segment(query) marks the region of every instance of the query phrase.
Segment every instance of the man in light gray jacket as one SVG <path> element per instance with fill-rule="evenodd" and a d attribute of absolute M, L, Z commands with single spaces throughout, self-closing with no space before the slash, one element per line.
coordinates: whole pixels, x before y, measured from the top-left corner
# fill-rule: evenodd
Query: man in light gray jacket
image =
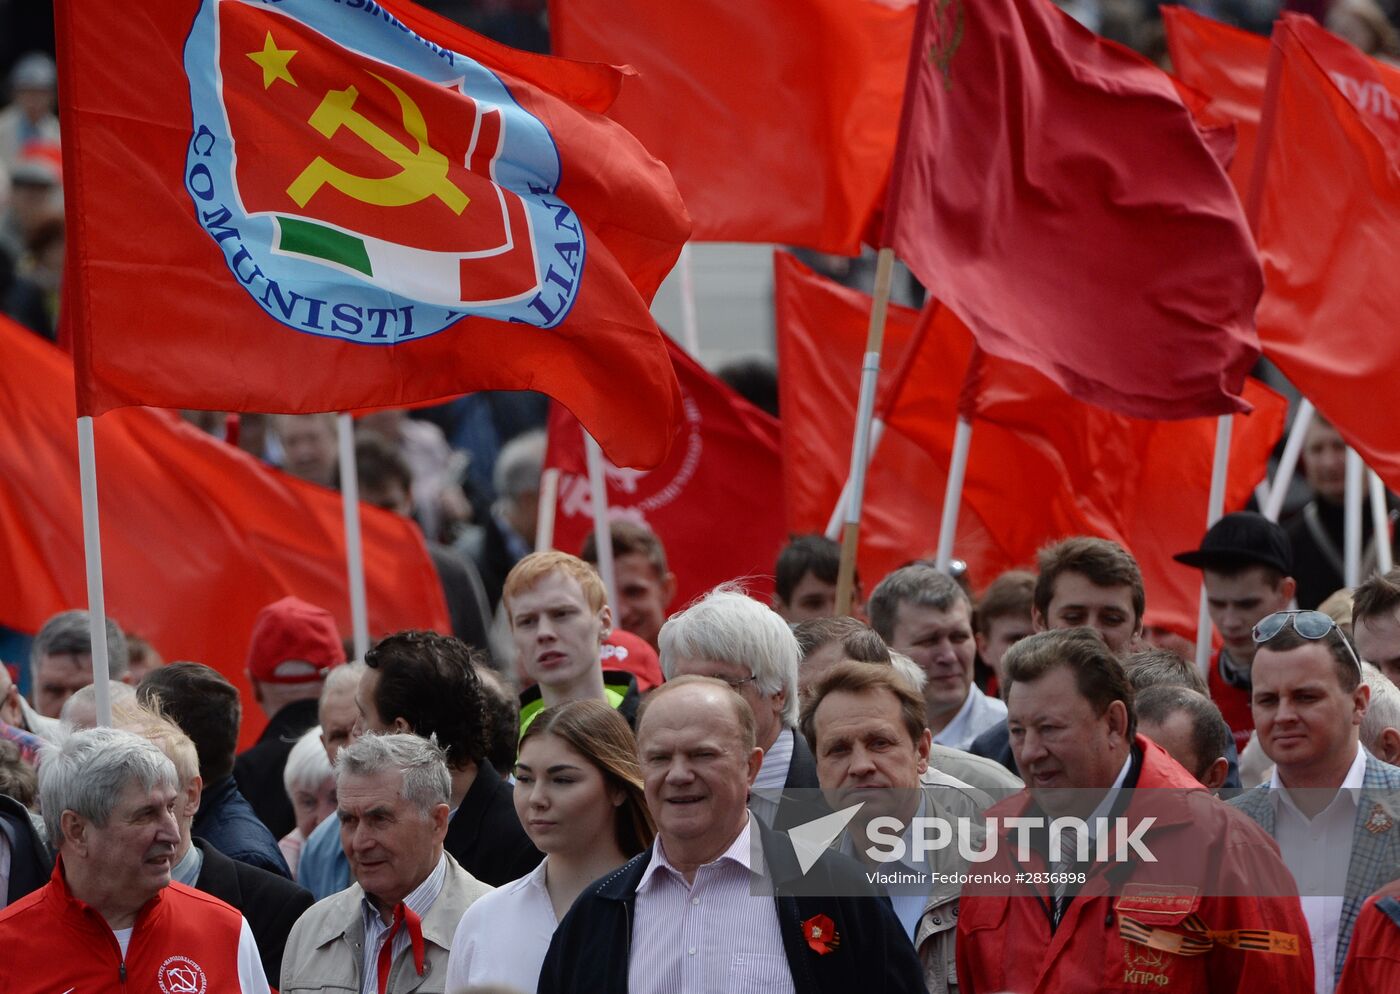
<path fill-rule="evenodd" d="M 442 849 L 449 819 L 450 778 L 443 752 L 434 744 L 413 734 L 367 735 L 340 751 L 335 765 L 341 838 L 355 884 L 315 904 L 293 925 L 283 958 L 280 989 L 284 992 L 349 990 L 441 992 L 444 988 L 449 948 L 456 926 L 469 905 L 491 889 L 466 872 Z"/>

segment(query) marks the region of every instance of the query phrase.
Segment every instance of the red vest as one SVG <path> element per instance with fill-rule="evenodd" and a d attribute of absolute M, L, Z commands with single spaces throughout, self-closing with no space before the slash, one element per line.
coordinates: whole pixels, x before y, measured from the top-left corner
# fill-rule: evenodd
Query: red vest
<path fill-rule="evenodd" d="M 134 994 L 250 994 L 237 965 L 244 920 L 238 911 L 214 897 L 176 883 L 164 888 L 139 911 L 124 962 L 113 931 L 98 912 L 71 894 L 63 877 L 61 857 L 48 884 L 0 912 L 0 994 L 40 992 L 130 992 Z"/>
<path fill-rule="evenodd" d="M 1233 733 L 1237 750 L 1242 753 L 1254 728 L 1251 704 L 1251 691 L 1228 684 L 1220 673 L 1220 649 L 1212 657 L 1208 678 L 1208 684 L 1211 698 L 1219 708 L 1225 721 Z"/>

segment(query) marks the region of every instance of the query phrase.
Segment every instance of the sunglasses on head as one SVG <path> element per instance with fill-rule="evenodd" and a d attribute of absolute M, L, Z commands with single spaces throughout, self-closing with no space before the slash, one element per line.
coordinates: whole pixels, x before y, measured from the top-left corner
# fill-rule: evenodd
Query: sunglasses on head
<path fill-rule="evenodd" d="M 1335 620 L 1322 612 L 1311 610 L 1290 610 L 1272 613 L 1259 621 L 1252 629 L 1254 643 L 1262 645 L 1277 636 L 1290 622 L 1299 636 L 1314 641 L 1322 639 L 1335 629 L 1353 662 L 1360 672 L 1361 664 L 1345 635 L 1341 632 Z"/>

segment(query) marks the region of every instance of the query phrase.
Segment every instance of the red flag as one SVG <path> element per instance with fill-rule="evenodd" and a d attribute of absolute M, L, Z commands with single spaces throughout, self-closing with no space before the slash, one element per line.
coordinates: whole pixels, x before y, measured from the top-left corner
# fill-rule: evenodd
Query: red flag
<path fill-rule="evenodd" d="M 1078 398 L 1137 417 L 1178 418 L 1241 410 L 1240 390 L 1259 351 L 1252 316 L 1261 288 L 1258 262 L 1236 197 L 1169 78 L 1140 57 L 1085 30 L 1046 0 L 924 1 L 920 7 L 885 239 L 932 292 L 967 323 L 986 352 L 1036 366 Z"/>
<path fill-rule="evenodd" d="M 245 453 L 208 436 L 168 412 L 134 409 L 112 413 L 94 422 L 107 610 L 126 628 L 147 637 L 168 660 L 199 660 L 220 670 L 252 700 L 245 672 L 248 641 L 258 610 L 291 593 L 331 611 L 345 634 L 350 627 L 340 495 L 267 468 Z M 0 322 L 0 489 L 0 624 L 33 633 L 55 612 L 87 605 L 72 371 L 67 355 L 6 319 Z M 412 626 L 451 631 L 442 591 L 416 526 L 406 519 L 365 505 L 361 510 L 370 630 L 376 636 Z M 241 740 L 248 745 L 264 724 L 256 708 L 245 707 Z"/>
<path fill-rule="evenodd" d="M 688 219 L 667 169 L 602 112 L 618 90 L 622 72 L 512 51 L 401 0 L 365 5 L 158 0 L 135 6 L 113 0 L 61 0 L 57 8 L 71 292 L 65 317 L 73 329 L 81 411 L 94 414 L 125 405 L 294 412 L 397 406 L 483 388 L 541 390 L 571 407 L 618 463 L 649 467 L 662 461 L 680 411 L 675 379 L 647 305 L 689 233 Z M 631 385 L 625 395 L 599 391 L 595 384 L 620 377 Z"/>
<path fill-rule="evenodd" d="M 1195 638 L 1199 600 L 1200 572 L 1174 562 L 1171 556 L 1196 546 L 1205 530 L 1216 435 L 1216 418 L 1154 421 L 1124 417 L 1075 400 L 1034 368 L 985 356 L 970 377 L 964 397 L 964 412 L 975 419 L 972 454 L 976 457 L 986 427 L 996 426 L 1015 434 L 1028 453 L 1010 462 L 1002 458 L 1002 485 L 1012 498 L 1004 512 L 1011 515 L 1029 492 L 1072 524 L 1069 529 L 1043 536 L 1042 542 L 1078 533 L 1118 540 L 1133 553 L 1144 576 L 1150 622 Z M 1234 416 L 1225 511 L 1240 510 L 1265 474 L 1269 455 L 1283 431 L 1287 402 L 1259 381 L 1248 379 L 1242 394 L 1254 413 Z"/>
<path fill-rule="evenodd" d="M 553 46 L 561 56 L 633 65 L 641 76 L 628 84 L 610 113 L 670 167 L 693 217 L 695 240 L 786 243 L 849 255 L 859 254 L 863 231 L 883 196 L 894 147 L 915 10 L 913 0 L 693 0 L 668 4 L 644 0 L 551 0 L 550 18 Z"/>
<path fill-rule="evenodd" d="M 1156 422 L 1127 418 L 1078 401 L 1029 366 L 973 352 L 970 333 L 944 309 L 928 312 L 928 334 L 888 415 L 888 426 L 870 469 L 861 536 L 860 565 L 868 587 L 895 566 L 934 551 L 958 402 L 974 423 L 954 554 L 967 562 L 975 584 L 984 585 L 1006 568 L 1031 565 L 1040 546 L 1074 534 L 1098 535 L 1120 541 L 1138 556 L 1147 584 L 1149 613 L 1154 620 L 1194 637 L 1199 574 L 1170 560 L 1173 554 L 1195 546 L 1204 530 L 1215 434 L 1215 419 Z M 845 478 L 870 298 L 820 278 L 781 253 L 775 265 L 789 524 L 793 530 L 821 530 Z M 1240 509 L 1264 473 L 1269 453 L 1282 431 L 1286 404 L 1258 381 L 1246 380 L 1244 396 L 1256 411 L 1235 418 L 1227 510 Z M 892 307 L 886 342 L 890 355 L 899 355 L 913 334 L 914 314 Z"/>
<path fill-rule="evenodd" d="M 757 597 L 766 598 L 772 593 L 772 570 L 778 552 L 785 540 L 779 450 L 779 429 L 776 420 L 747 402 L 668 340 L 683 397 L 684 421 L 665 464 L 647 473 L 606 465 L 608 506 L 611 517 L 631 519 L 648 526 L 663 540 L 670 568 L 678 580 L 673 606 L 679 607 L 723 581 L 747 577 L 746 587 Z M 594 525 L 582 436 L 578 423 L 556 405 L 550 416 L 547 466 L 561 469 L 555 524 L 555 547 L 577 554 Z"/>
<path fill-rule="evenodd" d="M 1250 185 L 1269 58 L 1269 39 L 1210 19 L 1181 6 L 1165 5 L 1160 8 L 1175 77 L 1207 97 L 1206 112 L 1235 123 L 1237 144 L 1228 175 L 1243 201 Z"/>
<path fill-rule="evenodd" d="M 1281 60 L 1259 140 L 1267 155 L 1259 219 L 1259 240 L 1268 288 L 1259 310 L 1259 329 L 1270 357 L 1392 488 L 1400 488 L 1400 417 L 1389 399 L 1400 364 L 1400 344 L 1395 335 L 1395 315 L 1400 312 L 1400 245 L 1394 235 L 1400 228 L 1400 72 L 1375 62 L 1303 17 L 1288 15 L 1275 27 L 1274 42 Z"/>

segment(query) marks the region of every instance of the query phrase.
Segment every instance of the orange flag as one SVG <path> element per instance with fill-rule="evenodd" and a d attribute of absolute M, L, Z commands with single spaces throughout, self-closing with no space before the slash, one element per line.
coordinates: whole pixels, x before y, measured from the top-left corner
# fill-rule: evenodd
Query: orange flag
<path fill-rule="evenodd" d="M 619 70 L 513 51 L 403 0 L 368 3 L 256 3 L 173 0 L 59 0 L 56 8 L 69 255 L 64 320 L 72 329 L 81 411 L 92 414 L 127 405 L 280 412 L 336 411 L 411 404 L 480 389 L 537 389 L 568 405 L 617 463 L 646 469 L 661 462 L 680 416 L 678 388 L 649 304 L 689 234 L 690 222 L 668 170 L 603 113 L 623 80 Z M 625 392 L 599 389 L 612 380 L 629 384 Z"/>
<path fill-rule="evenodd" d="M 1237 143 L 1229 174 L 1241 201 L 1245 200 L 1251 179 L 1269 58 L 1269 42 L 1267 38 L 1218 22 L 1180 6 L 1163 4 L 1161 11 L 1175 77 L 1206 96 L 1206 112 L 1235 123 Z"/>
<path fill-rule="evenodd" d="M 859 254 L 863 231 L 882 201 L 894 148 L 915 11 L 913 0 L 698 0 L 550 0 L 550 25 L 554 50 L 563 56 L 634 66 L 640 77 L 629 81 L 609 113 L 669 166 L 693 219 L 695 240 L 785 243 L 848 255 Z"/>
<path fill-rule="evenodd" d="M 1395 334 L 1396 315 L 1400 313 L 1400 239 L 1400 71 L 1377 63 L 1302 16 L 1288 15 L 1275 26 L 1274 43 L 1280 61 L 1259 138 L 1266 158 L 1258 231 L 1267 289 L 1258 314 L 1260 333 L 1271 359 L 1393 489 L 1400 489 L 1400 417 L 1390 400 L 1400 368 L 1400 343 Z"/>
<path fill-rule="evenodd" d="M 268 468 L 248 454 L 204 434 L 169 412 L 130 409 L 110 413 L 94 421 L 107 611 L 125 627 L 146 637 L 167 660 L 195 660 L 217 668 L 244 691 L 243 744 L 254 741 L 264 722 L 252 701 L 245 670 L 248 641 L 257 611 L 285 595 L 297 595 L 334 613 L 343 634 L 351 629 L 340 495 Z M 8 320 L 0 322 L 0 511 L 0 624 L 32 633 L 54 612 L 87 605 L 72 370 L 68 356 Z M 361 508 L 370 629 L 372 637 L 411 627 L 451 631 L 442 590 L 414 523 L 367 505 Z"/>

